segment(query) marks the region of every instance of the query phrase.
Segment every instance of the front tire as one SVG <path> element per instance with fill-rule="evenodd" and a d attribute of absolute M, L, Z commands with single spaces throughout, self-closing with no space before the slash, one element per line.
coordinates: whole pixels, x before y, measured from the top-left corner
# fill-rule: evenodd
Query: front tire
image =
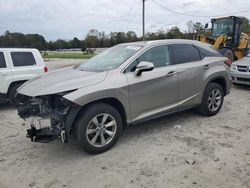
<path fill-rule="evenodd" d="M 117 110 L 113 107 L 107 104 L 100 103 L 98 104 L 94 104 L 89 106 L 84 110 L 80 113 L 75 125 L 75 134 L 78 144 L 82 146 L 85 151 L 92 154 L 98 154 L 106 151 L 110 149 L 116 143 L 119 138 L 123 125 L 121 116 Z"/>
<path fill-rule="evenodd" d="M 220 110 L 222 106 L 224 99 L 224 92 L 222 86 L 216 83 L 210 83 L 206 88 L 203 95 L 202 102 L 198 110 L 202 115 L 207 116 L 213 116 L 217 114 Z"/>

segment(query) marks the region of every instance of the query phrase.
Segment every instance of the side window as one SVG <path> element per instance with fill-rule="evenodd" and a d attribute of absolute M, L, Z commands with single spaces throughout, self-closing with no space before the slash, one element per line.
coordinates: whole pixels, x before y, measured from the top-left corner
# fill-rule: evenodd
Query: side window
<path fill-rule="evenodd" d="M 199 52 L 193 45 L 189 44 L 175 44 L 173 45 L 172 46 L 173 52 L 175 60 L 175 63 L 178 64 L 186 63 L 196 61 L 202 60 L 201 59 Z"/>
<path fill-rule="evenodd" d="M 142 61 L 148 61 L 153 63 L 155 67 L 155 68 L 160 67 L 167 66 L 171 64 L 171 62 L 169 50 L 167 45 L 163 45 L 165 46 L 160 46 L 154 47 L 150 49 L 145 52 L 132 63 L 129 65 L 126 71 L 127 72 L 131 72 L 135 71 L 137 65 Z"/>
<path fill-rule="evenodd" d="M 30 52 L 11 52 L 11 55 L 13 63 L 15 67 L 24 66 L 31 66 L 36 64 L 33 54 Z"/>
<path fill-rule="evenodd" d="M 6 68 L 6 64 L 5 59 L 3 52 L 0 52 L 0 68 Z"/>
<path fill-rule="evenodd" d="M 220 53 L 215 51 L 216 50 L 211 49 L 211 51 L 209 51 L 203 48 L 199 47 L 197 47 L 200 52 L 201 58 L 202 59 L 206 57 L 221 57 L 221 54 Z"/>

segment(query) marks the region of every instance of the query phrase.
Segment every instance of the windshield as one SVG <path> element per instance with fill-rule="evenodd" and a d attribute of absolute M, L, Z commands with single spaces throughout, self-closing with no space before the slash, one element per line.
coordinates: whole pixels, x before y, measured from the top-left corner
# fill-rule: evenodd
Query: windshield
<path fill-rule="evenodd" d="M 119 45 L 108 49 L 101 53 L 97 55 L 90 59 L 86 62 L 77 67 L 78 70 L 87 71 L 102 71 L 114 69 L 118 67 L 128 59 L 141 49 L 141 46 L 127 45 Z"/>
<path fill-rule="evenodd" d="M 225 34 L 231 36 L 232 36 L 233 30 L 233 21 L 228 19 L 219 19 L 221 20 L 217 20 L 213 22 L 213 25 L 212 36 L 217 37 L 221 35 L 221 34 Z"/>

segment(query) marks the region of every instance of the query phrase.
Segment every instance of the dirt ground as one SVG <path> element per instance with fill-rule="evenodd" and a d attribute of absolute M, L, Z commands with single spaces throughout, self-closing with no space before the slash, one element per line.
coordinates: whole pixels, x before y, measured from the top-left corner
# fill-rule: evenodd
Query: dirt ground
<path fill-rule="evenodd" d="M 181 187 L 185 188 L 190 187 L 233 188 L 250 187 L 250 87 L 233 87 L 230 95 L 225 98 L 224 104 L 219 114 L 211 118 L 204 117 L 191 110 L 154 120 L 138 125 L 124 129 L 122 136 L 114 148 L 105 153 L 97 155 L 89 155 L 74 143 L 63 144 L 58 141 L 47 144 L 31 143 L 25 136 L 27 128 L 23 120 L 18 118 L 16 110 L 8 104 L 0 104 L 0 188 L 32 187 L 47 188 L 67 187 L 74 188 L 85 188 L 103 187 L 107 188 L 130 187 L 166 187 L 171 188 Z"/>

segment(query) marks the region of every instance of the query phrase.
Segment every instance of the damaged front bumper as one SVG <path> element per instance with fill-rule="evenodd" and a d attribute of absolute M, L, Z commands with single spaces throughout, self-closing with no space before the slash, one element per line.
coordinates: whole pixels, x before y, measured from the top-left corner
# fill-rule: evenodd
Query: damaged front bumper
<path fill-rule="evenodd" d="M 63 143 L 66 142 L 66 135 L 65 128 L 64 128 L 60 126 L 56 126 L 52 125 L 50 119 L 41 119 L 43 118 L 33 116 L 33 117 L 28 118 L 31 119 L 28 121 L 30 126 L 30 129 L 27 130 L 27 134 L 26 137 L 31 139 L 32 142 L 36 142 L 47 143 L 56 139 L 60 139 Z"/>
<path fill-rule="evenodd" d="M 33 98 L 25 96 L 19 97 L 18 104 L 18 115 L 22 118 L 28 123 L 30 127 L 27 131 L 26 137 L 31 139 L 32 142 L 36 142 L 47 143 L 52 141 L 56 139 L 60 139 L 63 143 L 67 142 L 69 134 L 71 133 L 71 129 L 75 118 L 80 109 L 80 106 L 65 99 L 60 95 L 51 95 L 49 96 L 35 97 Z"/>

